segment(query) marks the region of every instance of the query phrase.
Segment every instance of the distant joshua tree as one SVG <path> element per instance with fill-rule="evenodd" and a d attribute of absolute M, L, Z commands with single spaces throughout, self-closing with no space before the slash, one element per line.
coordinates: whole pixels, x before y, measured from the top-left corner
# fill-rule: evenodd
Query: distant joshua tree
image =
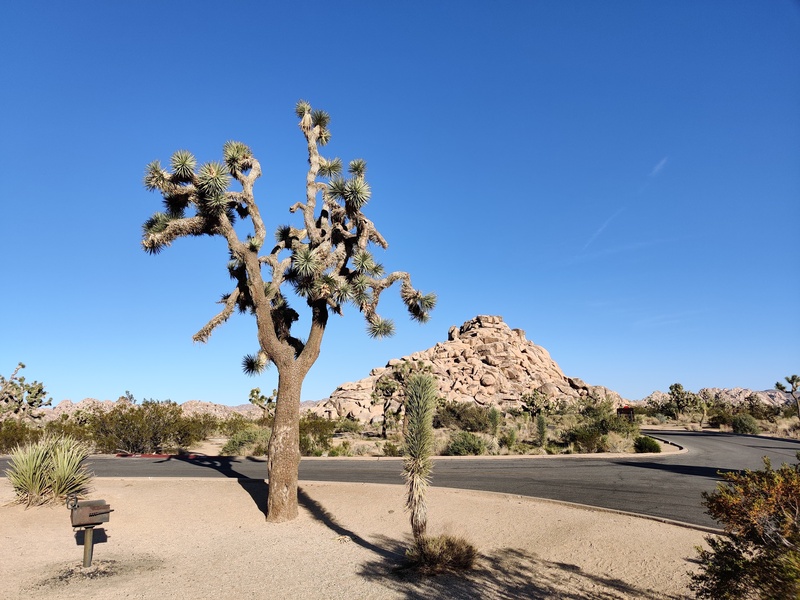
<path fill-rule="evenodd" d="M 399 281 L 401 297 L 413 319 L 424 324 L 436 302 L 435 294 L 422 294 L 412 286 L 410 275 L 400 270 L 387 274 L 368 249 L 372 243 L 385 249 L 388 244 L 362 210 L 371 197 L 364 159 L 351 160 L 345 176 L 340 158 L 324 159 L 318 149 L 330 141 L 329 115 L 300 100 L 295 109 L 307 144 L 308 164 L 305 201 L 290 205 L 289 212 L 301 216 L 300 226 L 282 225 L 276 229 L 274 246 L 267 252 L 261 252 L 267 242 L 267 229 L 253 193 L 254 183 L 263 173 L 250 148 L 241 142 L 229 141 L 223 147 L 224 162 L 208 162 L 198 167 L 195 157 L 184 149 L 173 153 L 167 170 L 157 160 L 146 166 L 145 187 L 163 194 L 165 211 L 156 213 L 143 224 L 143 250 L 155 255 L 181 237 L 208 235 L 221 237 L 227 242 L 232 289 L 221 297 L 222 310 L 194 335 L 194 341 L 206 342 L 214 329 L 226 321 L 235 310 L 255 316 L 258 348 L 255 353 L 244 357 L 242 370 L 251 375 L 260 373 L 272 362 L 279 370 L 274 425 L 268 449 L 269 490 L 267 504 L 267 521 L 278 522 L 294 519 L 298 514 L 297 487 L 299 460 L 299 413 L 302 383 L 318 356 L 330 312 L 342 314 L 344 304 L 351 303 L 364 315 L 369 335 L 376 338 L 392 335 L 394 324 L 376 313 L 381 293 Z M 285 286 L 304 299 L 310 312 L 310 326 L 304 339 L 293 335 L 290 328 L 300 318 L 283 293 Z M 244 240 L 233 226 L 237 219 L 249 219 L 253 230 Z M 233 178 L 242 187 L 240 191 L 228 189 Z"/>
<path fill-rule="evenodd" d="M 52 399 L 47 399 L 44 385 L 37 381 L 27 383 L 25 377 L 17 374 L 26 366 L 20 362 L 8 379 L 0 375 L 0 421 L 5 413 L 9 413 L 15 417 L 18 422 L 26 421 L 35 422 L 40 419 L 42 415 L 40 409 L 51 404 Z"/>
<path fill-rule="evenodd" d="M 776 382 L 775 387 L 778 391 L 787 392 L 787 390 L 795 401 L 799 419 L 800 417 L 800 394 L 798 394 L 798 388 L 800 388 L 800 376 L 796 374 L 785 377 L 785 381 L 790 385 L 790 389 L 788 391 L 784 384 L 780 382 Z"/>

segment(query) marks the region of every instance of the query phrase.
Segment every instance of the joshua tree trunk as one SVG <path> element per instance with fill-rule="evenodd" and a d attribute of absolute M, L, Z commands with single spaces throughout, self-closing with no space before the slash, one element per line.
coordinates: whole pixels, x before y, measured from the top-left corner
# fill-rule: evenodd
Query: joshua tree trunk
<path fill-rule="evenodd" d="M 278 391 L 273 429 L 268 448 L 268 463 L 269 483 L 267 503 L 267 522 L 282 522 L 291 520 L 297 517 L 298 511 L 297 499 L 298 473 L 300 460 L 299 441 L 299 422 L 298 418 L 301 394 L 302 380 L 295 372 L 279 374 Z"/>

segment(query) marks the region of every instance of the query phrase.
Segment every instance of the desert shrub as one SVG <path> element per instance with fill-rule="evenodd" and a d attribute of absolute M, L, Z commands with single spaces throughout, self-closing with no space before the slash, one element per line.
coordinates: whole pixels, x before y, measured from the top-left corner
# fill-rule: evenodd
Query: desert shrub
<path fill-rule="evenodd" d="M 781 414 L 781 409 L 764 402 L 755 394 L 749 394 L 745 400 L 744 410 L 758 420 L 774 422 Z"/>
<path fill-rule="evenodd" d="M 46 436 L 36 442 L 17 447 L 12 453 L 9 468 L 6 473 L 16 495 L 17 501 L 28 506 L 45 504 L 60 501 L 73 494 L 80 496 L 87 493 L 92 477 L 82 464 L 88 454 L 87 446 L 72 438 Z"/>
<path fill-rule="evenodd" d="M 734 416 L 732 411 L 730 408 L 718 407 L 709 412 L 708 420 L 707 421 L 710 426 L 720 428 L 718 427 L 725 426 L 730 427 L 732 424 Z"/>
<path fill-rule="evenodd" d="M 734 433 L 741 434 L 758 434 L 760 430 L 757 422 L 753 416 L 748 413 L 741 413 L 734 416 L 732 420 L 732 428 Z"/>
<path fill-rule="evenodd" d="M 477 557 L 477 549 L 469 542 L 463 538 L 449 535 L 443 535 L 432 537 L 425 537 L 422 542 L 416 544 L 406 552 L 406 559 L 409 567 L 425 574 L 431 574 L 467 570 L 472 568 Z"/>
<path fill-rule="evenodd" d="M 15 419 L 5 419 L 0 422 L 0 454 L 6 454 L 11 452 L 14 448 L 35 442 L 41 437 L 42 431 L 34 426 L 30 425 L 24 421 L 19 421 Z"/>
<path fill-rule="evenodd" d="M 606 441 L 607 451 L 615 453 L 625 453 L 630 452 L 633 448 L 634 440 L 629 437 L 614 432 L 610 432 L 605 435 Z"/>
<path fill-rule="evenodd" d="M 485 441 L 480 437 L 471 432 L 465 431 L 460 431 L 455 433 L 451 436 L 450 441 L 446 449 L 446 454 L 454 456 L 479 455 L 485 454 L 487 449 Z"/>
<path fill-rule="evenodd" d="M 658 441 L 648 436 L 639 436 L 634 441 L 634 449 L 636 453 L 661 453 L 661 447 Z"/>
<path fill-rule="evenodd" d="M 566 432 L 566 441 L 574 446 L 577 451 L 581 453 L 598 453 L 608 451 L 607 439 L 602 431 L 597 427 L 591 424 L 584 424 L 573 428 Z"/>
<path fill-rule="evenodd" d="M 494 405 L 488 410 L 489 430 L 492 436 L 496 437 L 500 426 L 503 420 L 503 415 Z"/>
<path fill-rule="evenodd" d="M 698 598 L 721 600 L 745 598 L 775 599 L 800 597 L 800 527 L 797 517 L 800 512 L 800 464 L 784 465 L 775 471 L 766 457 L 764 470 L 723 473 L 724 482 L 718 484 L 715 492 L 702 494 L 707 512 L 724 526 L 727 537 L 707 536 L 709 550 L 698 548 L 700 571 L 692 576 L 691 588 Z"/>
<path fill-rule="evenodd" d="M 44 434 L 56 437 L 70 437 L 85 443 L 90 446 L 92 445 L 92 434 L 85 420 L 82 420 L 82 415 L 77 415 L 77 417 L 62 414 L 59 419 L 56 419 L 45 424 L 44 429 Z"/>
<path fill-rule="evenodd" d="M 547 444 L 547 424 L 545 416 L 540 413 L 536 418 L 536 423 L 538 439 L 538 444 L 543 447 Z"/>
<path fill-rule="evenodd" d="M 230 437 L 220 450 L 221 454 L 227 456 L 242 456 L 247 455 L 258 456 L 266 454 L 266 450 L 271 432 L 270 430 L 252 424 L 249 428 L 239 430 Z"/>
<path fill-rule="evenodd" d="M 91 414 L 88 425 L 97 450 L 102 453 L 124 452 L 133 454 L 156 453 L 184 448 L 201 439 L 195 439 L 190 428 L 186 428 L 186 421 L 179 406 L 171 401 L 144 400 L 140 406 L 129 402 L 118 403 L 109 411 L 96 410 Z"/>
<path fill-rule="evenodd" d="M 499 443 L 501 447 L 505 447 L 510 451 L 512 451 L 517 443 L 518 434 L 516 429 L 512 428 L 500 436 Z"/>
<path fill-rule="evenodd" d="M 438 407 L 434 416 L 434 428 L 441 428 L 445 427 L 470 432 L 488 432 L 491 428 L 491 421 L 489 415 L 490 409 L 470 402 L 458 402 L 453 401 L 443 403 Z"/>
<path fill-rule="evenodd" d="M 336 446 L 332 446 L 328 452 L 328 456 L 332 457 L 341 456 L 347 457 L 353 455 L 351 444 L 349 441 L 345 440 L 340 445 Z"/>
<path fill-rule="evenodd" d="M 316 415 L 308 412 L 299 422 L 300 436 L 300 446 L 301 454 L 305 456 L 320 456 L 331 448 L 331 442 L 336 426 L 336 422 Z"/>
<path fill-rule="evenodd" d="M 233 436 L 239 431 L 250 428 L 253 424 L 253 421 L 247 418 L 243 415 L 239 413 L 233 413 L 225 419 L 220 422 L 218 429 L 222 435 L 229 437 Z"/>
<path fill-rule="evenodd" d="M 359 434 L 362 430 L 362 424 L 357 420 L 345 417 L 336 420 L 334 432 L 337 433 L 348 433 Z"/>
<path fill-rule="evenodd" d="M 384 456 L 391 457 L 396 457 L 403 456 L 403 448 L 389 441 L 388 441 L 383 444 L 382 452 Z"/>

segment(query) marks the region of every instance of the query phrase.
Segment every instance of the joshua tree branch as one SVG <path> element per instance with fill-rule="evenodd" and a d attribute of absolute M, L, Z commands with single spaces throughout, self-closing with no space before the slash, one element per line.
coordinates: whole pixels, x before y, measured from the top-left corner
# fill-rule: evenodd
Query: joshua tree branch
<path fill-rule="evenodd" d="M 223 310 L 214 317 L 199 331 L 192 337 L 193 341 L 205 343 L 208 339 L 215 328 L 228 320 L 235 308 L 238 299 L 240 295 L 240 289 L 236 287 L 224 302 L 225 306 Z"/>

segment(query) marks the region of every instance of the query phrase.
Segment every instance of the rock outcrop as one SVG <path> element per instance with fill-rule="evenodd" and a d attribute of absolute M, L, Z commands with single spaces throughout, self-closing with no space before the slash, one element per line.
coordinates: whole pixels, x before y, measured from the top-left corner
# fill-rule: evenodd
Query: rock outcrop
<path fill-rule="evenodd" d="M 391 359 L 385 367 L 373 369 L 365 379 L 340 385 L 328 400 L 311 409 L 315 413 L 332 418 L 347 417 L 369 422 L 382 420 L 383 405 L 372 405 L 371 397 L 376 381 L 393 367 L 404 361 L 420 361 L 429 366 L 438 383 L 439 394 L 447 400 L 499 406 L 502 410 L 521 406 L 521 396 L 536 391 L 549 399 L 570 402 L 589 396 L 608 398 L 619 404 L 624 402 L 619 394 L 601 386 L 591 386 L 579 379 L 565 376 L 546 350 L 526 339 L 524 331 L 510 328 L 500 316 L 478 316 L 457 327 L 450 327 L 447 341 L 438 343 L 433 347 L 399 359 Z"/>
<path fill-rule="evenodd" d="M 745 403 L 748 397 L 752 395 L 756 396 L 762 403 L 773 406 L 782 406 L 790 402 L 794 402 L 789 393 L 776 390 L 771 390 L 755 391 L 744 388 L 703 388 L 698 390 L 697 394 L 705 398 L 712 398 L 722 402 L 730 404 L 734 406 Z M 662 404 L 669 401 L 669 393 L 660 391 L 655 391 L 638 402 L 646 404 L 651 401 L 657 404 Z"/>

